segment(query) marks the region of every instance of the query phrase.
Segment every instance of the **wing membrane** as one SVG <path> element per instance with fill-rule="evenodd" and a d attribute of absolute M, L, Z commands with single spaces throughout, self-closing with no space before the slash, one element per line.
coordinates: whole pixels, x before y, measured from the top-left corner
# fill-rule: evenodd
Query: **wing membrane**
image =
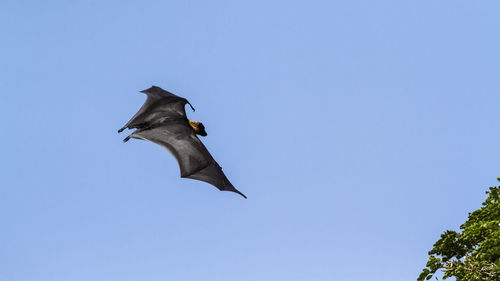
<path fill-rule="evenodd" d="M 128 121 L 126 125 L 119 130 L 119 133 L 125 129 L 141 128 L 157 124 L 169 119 L 186 118 L 185 105 L 187 103 L 192 107 L 190 103 L 185 99 L 177 96 L 158 87 L 154 86 L 141 92 L 147 95 L 146 101 L 136 114 Z"/>
<path fill-rule="evenodd" d="M 231 184 L 223 172 L 221 168 L 208 151 L 185 120 L 172 120 L 149 129 L 138 130 L 129 137 L 150 141 L 159 145 L 167 149 L 176 159 L 179 165 L 181 173 L 181 177 L 191 178 L 209 183 L 221 190 L 232 191 L 246 197 Z"/>

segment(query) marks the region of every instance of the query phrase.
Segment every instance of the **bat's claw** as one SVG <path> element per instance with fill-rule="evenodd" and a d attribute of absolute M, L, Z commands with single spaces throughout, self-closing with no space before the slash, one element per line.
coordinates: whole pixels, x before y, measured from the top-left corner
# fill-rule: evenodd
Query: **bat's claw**
<path fill-rule="evenodd" d="M 130 137 L 131 136 L 128 136 L 124 139 L 123 140 L 124 143 L 128 141 L 129 141 Z"/>
<path fill-rule="evenodd" d="M 240 195 L 246 199 L 247 199 L 247 196 L 246 196 L 242 193 L 236 189 L 232 190 L 230 190 Z"/>
<path fill-rule="evenodd" d="M 246 199 L 247 199 L 247 196 L 246 196 L 242 193 L 238 191 L 237 193 L 239 194 Z"/>

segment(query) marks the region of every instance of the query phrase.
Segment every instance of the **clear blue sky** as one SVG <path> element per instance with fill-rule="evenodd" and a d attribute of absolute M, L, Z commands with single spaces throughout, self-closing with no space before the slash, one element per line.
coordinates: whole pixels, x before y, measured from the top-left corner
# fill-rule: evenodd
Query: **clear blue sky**
<path fill-rule="evenodd" d="M 2 123 L 0 155 L 0 281 L 127 281 L 152 280 L 209 281 L 304 281 L 414 280 L 426 262 L 427 252 L 445 229 L 456 229 L 485 198 L 484 192 L 500 174 L 499 112 L 500 96 L 500 2 L 492 1 L 37 1 L 3 0 L 0 5 L 1 56 L 0 69 L 0 119 Z M 221 192 L 206 183 L 180 178 L 177 163 L 167 151 L 151 143 L 135 140 L 125 144 L 116 132 L 137 111 L 146 97 L 138 92 L 155 84 L 185 97 L 198 109 L 188 116 L 205 124 L 209 136 L 203 140 L 234 185 L 249 197 L 246 201 L 235 193 Z"/>

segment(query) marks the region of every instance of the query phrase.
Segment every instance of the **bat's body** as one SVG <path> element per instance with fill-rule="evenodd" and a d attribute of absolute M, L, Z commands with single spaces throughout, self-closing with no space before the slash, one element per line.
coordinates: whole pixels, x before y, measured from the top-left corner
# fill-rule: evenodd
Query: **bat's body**
<path fill-rule="evenodd" d="M 124 139 L 125 142 L 132 138 L 147 140 L 157 144 L 165 148 L 171 152 L 176 159 L 179 165 L 182 177 L 200 180 L 212 184 L 220 190 L 233 191 L 247 198 L 232 185 L 223 173 L 222 169 L 210 154 L 197 135 L 206 136 L 205 128 L 201 122 L 192 121 L 187 119 L 184 105 L 189 104 L 194 111 L 193 107 L 186 99 L 179 97 L 156 86 L 155 86 L 141 92 L 148 96 L 146 102 L 125 126 L 117 132 L 121 132 L 125 129 L 138 129 L 129 136 Z"/>

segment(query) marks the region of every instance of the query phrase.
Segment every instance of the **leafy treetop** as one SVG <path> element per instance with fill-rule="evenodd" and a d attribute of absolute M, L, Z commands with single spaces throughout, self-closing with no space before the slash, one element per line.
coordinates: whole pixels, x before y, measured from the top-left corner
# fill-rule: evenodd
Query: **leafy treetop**
<path fill-rule="evenodd" d="M 434 244 L 434 248 L 429 253 L 429 258 L 426 266 L 418 277 L 417 281 L 429 280 L 440 269 L 444 272 L 443 279 L 451 277 L 455 277 L 457 281 L 500 281 L 500 186 L 489 187 L 488 195 L 482 207 L 468 215 L 468 220 L 460 226 L 461 233 L 449 230 L 444 232 L 439 240 Z M 500 181 L 500 177 L 496 180 Z"/>

